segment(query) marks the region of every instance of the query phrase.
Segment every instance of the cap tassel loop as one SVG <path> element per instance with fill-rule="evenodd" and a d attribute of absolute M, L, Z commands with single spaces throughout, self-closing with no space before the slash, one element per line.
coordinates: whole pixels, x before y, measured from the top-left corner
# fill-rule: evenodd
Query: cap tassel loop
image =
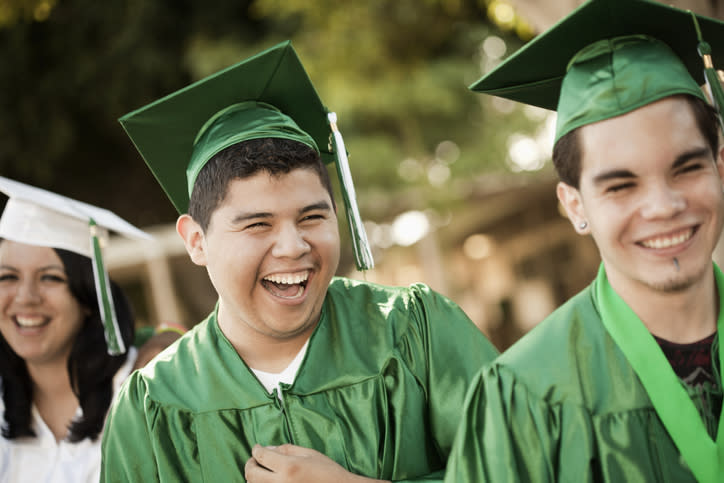
<path fill-rule="evenodd" d="M 357 269 L 362 271 L 374 268 L 374 262 L 367 236 L 360 216 L 346 150 L 342 136 L 336 125 L 337 119 L 336 113 L 330 112 L 328 116 L 333 135 L 337 171 L 341 184 L 341 189 L 354 250 L 355 261 Z"/>
<path fill-rule="evenodd" d="M 720 128 L 724 134 L 724 120 L 722 116 L 724 113 L 724 92 L 717 72 L 713 65 L 711 54 L 711 48 L 710 44 L 703 40 L 699 24 L 696 15 L 690 11 L 695 27 L 698 40 L 697 50 L 704 64 L 704 72 L 708 91 L 713 104 L 717 112 Z"/>
<path fill-rule="evenodd" d="M 90 236 L 92 251 L 92 263 L 94 275 L 95 285 L 102 322 L 104 326 L 108 355 L 119 355 L 125 353 L 126 349 L 117 320 L 110 285 L 108 274 L 104 266 L 100 244 L 97 232 L 97 226 L 95 221 L 91 218 L 89 222 Z"/>

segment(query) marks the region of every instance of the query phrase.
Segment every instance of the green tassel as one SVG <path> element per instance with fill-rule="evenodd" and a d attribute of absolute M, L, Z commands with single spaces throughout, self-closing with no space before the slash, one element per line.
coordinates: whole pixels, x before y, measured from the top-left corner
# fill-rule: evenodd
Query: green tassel
<path fill-rule="evenodd" d="M 690 12 L 692 16 L 697 34 L 698 42 L 697 50 L 704 64 L 704 71 L 707 87 L 714 106 L 717 112 L 719 121 L 720 128 L 724 135 L 724 121 L 722 117 L 724 106 L 724 92 L 717 72 L 713 65 L 711 57 L 711 46 L 703 39 L 696 15 L 692 12 Z"/>
<path fill-rule="evenodd" d="M 126 352 L 125 344 L 123 340 L 116 316 L 111 292 L 109 278 L 104 266 L 100 244 L 97 234 L 97 226 L 94 220 L 90 218 L 89 223 L 91 244 L 93 251 L 92 261 L 96 290 L 101 317 L 104 328 L 107 347 L 107 351 L 109 355 L 118 355 Z"/>
<path fill-rule="evenodd" d="M 337 171 L 341 186 L 341 190 L 344 203 L 354 251 L 355 263 L 358 270 L 362 271 L 370 269 L 374 267 L 374 262 L 367 236 L 364 228 L 356 201 L 356 196 L 349 166 L 346 150 L 343 139 L 336 125 L 336 113 L 328 113 L 328 117 L 333 135 Z"/>

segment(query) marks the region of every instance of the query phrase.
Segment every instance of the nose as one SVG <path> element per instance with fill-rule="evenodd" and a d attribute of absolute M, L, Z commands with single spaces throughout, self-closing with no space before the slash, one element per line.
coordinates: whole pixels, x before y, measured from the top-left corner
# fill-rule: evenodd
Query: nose
<path fill-rule="evenodd" d="M 289 223 L 280 227 L 278 233 L 277 238 L 272 249 L 272 255 L 279 258 L 284 258 L 297 259 L 308 252 L 311 248 L 309 244 L 305 239 L 303 231 L 295 224 Z"/>
<path fill-rule="evenodd" d="M 686 200 L 682 193 L 667 184 L 663 183 L 656 186 L 650 187 L 645 195 L 643 206 L 641 210 L 642 216 L 647 219 L 668 218 L 674 216 L 682 211 L 686 208 Z"/>
<path fill-rule="evenodd" d="M 19 304 L 31 305 L 37 303 L 41 300 L 41 296 L 37 286 L 33 281 L 23 281 L 18 284 L 15 295 L 15 302 Z"/>

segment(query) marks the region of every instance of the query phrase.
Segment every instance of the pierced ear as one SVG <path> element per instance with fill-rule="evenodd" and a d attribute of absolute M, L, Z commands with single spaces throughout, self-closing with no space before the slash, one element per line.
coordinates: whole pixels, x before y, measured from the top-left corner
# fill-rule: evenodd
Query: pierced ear
<path fill-rule="evenodd" d="M 556 189 L 557 196 L 575 230 L 580 234 L 588 234 L 590 230 L 579 190 L 563 182 L 559 182 Z"/>
<path fill-rule="evenodd" d="M 188 214 L 184 214 L 177 219 L 176 228 L 184 243 L 186 249 L 193 263 L 204 267 L 207 263 L 205 251 L 205 235 L 199 224 Z"/>

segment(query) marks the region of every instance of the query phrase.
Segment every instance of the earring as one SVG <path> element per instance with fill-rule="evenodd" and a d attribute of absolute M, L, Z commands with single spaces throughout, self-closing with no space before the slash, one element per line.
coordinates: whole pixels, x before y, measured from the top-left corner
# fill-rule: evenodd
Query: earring
<path fill-rule="evenodd" d="M 584 220 L 579 223 L 579 229 L 582 230 L 586 229 L 588 225 L 587 221 Z"/>

